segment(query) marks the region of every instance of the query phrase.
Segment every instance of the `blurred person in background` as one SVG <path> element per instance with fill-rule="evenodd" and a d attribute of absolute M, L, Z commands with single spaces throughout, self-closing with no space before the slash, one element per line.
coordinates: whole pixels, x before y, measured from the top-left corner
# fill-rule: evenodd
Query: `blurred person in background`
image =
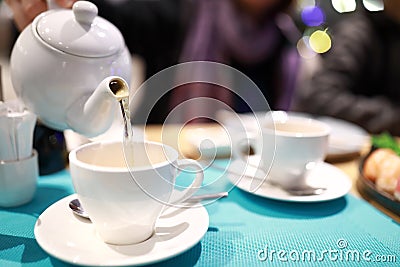
<path fill-rule="evenodd" d="M 261 90 L 272 109 L 289 109 L 295 84 L 299 60 L 295 44 L 299 37 L 299 33 L 287 12 L 293 0 L 194 0 L 118 1 L 93 0 L 99 10 L 99 15 L 107 19 L 119 28 L 131 53 L 141 56 L 145 60 L 147 78 L 166 68 L 182 62 L 205 60 L 227 64 L 246 74 Z M 165 95 L 154 108 L 146 123 L 162 123 L 172 108 L 181 102 L 194 97 L 205 96 L 214 97 L 222 101 L 228 100 L 238 112 L 250 111 L 231 97 L 215 94 L 215 87 L 211 89 L 206 86 L 196 86 L 191 88 L 179 88 Z M 20 31 L 39 13 L 47 9 L 46 2 L 42 0 L 5 0 L 13 11 L 17 27 Z M 56 0 L 60 6 L 70 8 L 75 1 L 65 0 Z M 221 86 L 218 91 L 224 90 Z"/>
<path fill-rule="evenodd" d="M 312 78 L 300 85 L 296 92 L 294 99 L 293 110 L 320 115 L 332 116 L 358 124 L 371 133 L 379 133 L 387 131 L 392 134 L 400 136 L 400 0 L 384 0 L 384 11 L 370 12 L 363 8 L 358 10 L 350 16 L 339 22 L 332 30 L 332 48 L 322 56 L 322 62 Z"/>

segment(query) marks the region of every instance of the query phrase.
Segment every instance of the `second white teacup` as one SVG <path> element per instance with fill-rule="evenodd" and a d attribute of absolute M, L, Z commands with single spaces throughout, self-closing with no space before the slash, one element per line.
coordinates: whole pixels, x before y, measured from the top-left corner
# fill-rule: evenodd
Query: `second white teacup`
<path fill-rule="evenodd" d="M 126 166 L 122 142 L 109 141 L 107 142 L 95 142 L 84 145 L 70 152 L 69 158 L 71 175 L 76 193 L 84 208 L 88 213 L 99 235 L 104 242 L 118 245 L 138 243 L 147 239 L 153 234 L 156 222 L 165 204 L 182 202 L 192 196 L 200 187 L 203 181 L 202 167 L 196 162 L 192 160 L 178 160 L 178 152 L 169 146 L 153 142 L 141 142 L 133 143 L 134 160 L 132 165 Z M 176 175 L 184 168 L 196 168 L 196 175 L 191 185 L 178 194 L 174 191 Z"/>
<path fill-rule="evenodd" d="M 38 166 L 38 153 L 33 149 L 32 155 L 23 159 L 8 161 L 4 161 L 0 160 L 0 207 L 14 207 L 22 205 L 31 201 L 35 194 L 37 186 L 37 179 L 39 175 Z"/>
<path fill-rule="evenodd" d="M 308 173 L 318 164 L 323 161 L 327 152 L 330 127 L 326 124 L 317 120 L 293 115 L 280 111 L 274 111 L 260 123 L 260 134 L 254 138 L 242 138 L 241 143 L 247 140 L 255 152 L 255 156 L 260 159 L 257 167 L 266 173 L 268 181 L 288 188 L 293 187 L 300 187 L 305 185 Z M 242 154 L 236 153 L 243 160 L 248 162 L 248 158 Z"/>

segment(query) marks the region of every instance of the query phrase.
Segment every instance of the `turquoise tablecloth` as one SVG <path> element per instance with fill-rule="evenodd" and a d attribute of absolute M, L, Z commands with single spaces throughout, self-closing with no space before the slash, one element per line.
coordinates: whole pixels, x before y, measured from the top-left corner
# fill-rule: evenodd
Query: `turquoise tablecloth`
<path fill-rule="evenodd" d="M 174 258 L 157 264 L 157 266 L 400 266 L 400 225 L 384 215 L 362 200 L 349 195 L 332 201 L 308 204 L 279 202 L 255 196 L 233 187 L 228 197 L 206 206 L 210 217 L 210 223 L 208 231 L 200 243 L 188 251 Z M 55 174 L 39 177 L 37 194 L 31 203 L 17 208 L 7 209 L 0 209 L 0 266 L 69 266 L 50 256 L 39 247 L 35 240 L 33 230 L 37 218 L 48 206 L 73 192 L 70 176 L 66 170 Z M 205 176 L 209 180 L 221 174 L 216 170 L 208 169 Z"/>

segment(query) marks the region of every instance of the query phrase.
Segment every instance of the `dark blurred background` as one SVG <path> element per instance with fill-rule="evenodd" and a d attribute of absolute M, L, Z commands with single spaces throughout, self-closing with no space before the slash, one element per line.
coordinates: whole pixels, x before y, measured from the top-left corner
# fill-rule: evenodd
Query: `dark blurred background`
<path fill-rule="evenodd" d="M 365 7 L 370 10 L 380 10 L 383 6 L 382 0 L 298 0 L 293 8 L 292 15 L 302 35 L 307 37 L 317 30 L 324 30 L 328 35 L 330 34 L 329 27 L 333 25 L 346 16 L 351 16 L 353 12 L 357 9 Z M 8 68 L 8 60 L 14 42 L 18 35 L 18 33 L 13 26 L 11 13 L 4 1 L 0 0 L 0 55 L 1 77 L 2 87 L 4 91 L 2 96 L 6 99 L 11 99 L 15 97 L 9 77 Z M 122 1 L 120 0 L 105 0 L 108 1 Z M 141 66 L 137 66 L 139 69 Z"/>

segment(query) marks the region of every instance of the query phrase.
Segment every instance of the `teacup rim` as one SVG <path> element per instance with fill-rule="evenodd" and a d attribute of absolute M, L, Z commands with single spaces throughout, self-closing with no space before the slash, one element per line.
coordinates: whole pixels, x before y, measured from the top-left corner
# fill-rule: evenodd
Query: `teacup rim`
<path fill-rule="evenodd" d="M 84 148 L 100 144 L 106 144 L 124 143 L 120 140 L 109 140 L 105 141 L 104 140 L 100 141 L 96 141 L 84 144 L 71 150 L 68 157 L 70 165 L 73 161 L 73 164 L 82 168 L 97 171 L 109 173 L 128 173 L 132 171 L 145 171 L 151 169 L 156 169 L 168 165 L 177 160 L 179 156 L 177 151 L 172 147 L 168 145 L 164 144 L 160 142 L 150 141 L 135 141 L 132 143 L 136 143 L 156 145 L 169 150 L 173 153 L 173 160 L 167 159 L 155 164 L 142 166 L 138 167 L 130 168 L 128 166 L 124 167 L 101 166 L 80 161 L 77 157 L 77 152 Z"/>
<path fill-rule="evenodd" d="M 38 151 L 37 153 L 36 149 L 32 149 L 32 152 L 29 156 L 17 159 L 7 160 L 0 160 L 0 165 L 7 165 L 20 164 L 18 163 L 23 162 L 36 159 L 37 157 L 38 159 Z"/>
<path fill-rule="evenodd" d="M 326 123 L 322 121 L 320 121 L 316 119 L 304 117 L 293 115 L 288 115 L 285 121 L 277 120 L 273 119 L 272 121 L 274 125 L 274 129 L 272 129 L 268 128 L 263 125 L 261 128 L 262 132 L 267 133 L 265 132 L 271 133 L 271 132 L 278 136 L 291 137 L 297 138 L 300 137 L 318 137 L 329 136 L 331 132 L 331 127 Z M 321 129 L 320 131 L 312 132 L 292 132 L 277 130 L 275 128 L 275 124 L 278 122 L 284 123 L 288 121 L 294 121 L 312 123 L 317 125 L 322 128 Z"/>

